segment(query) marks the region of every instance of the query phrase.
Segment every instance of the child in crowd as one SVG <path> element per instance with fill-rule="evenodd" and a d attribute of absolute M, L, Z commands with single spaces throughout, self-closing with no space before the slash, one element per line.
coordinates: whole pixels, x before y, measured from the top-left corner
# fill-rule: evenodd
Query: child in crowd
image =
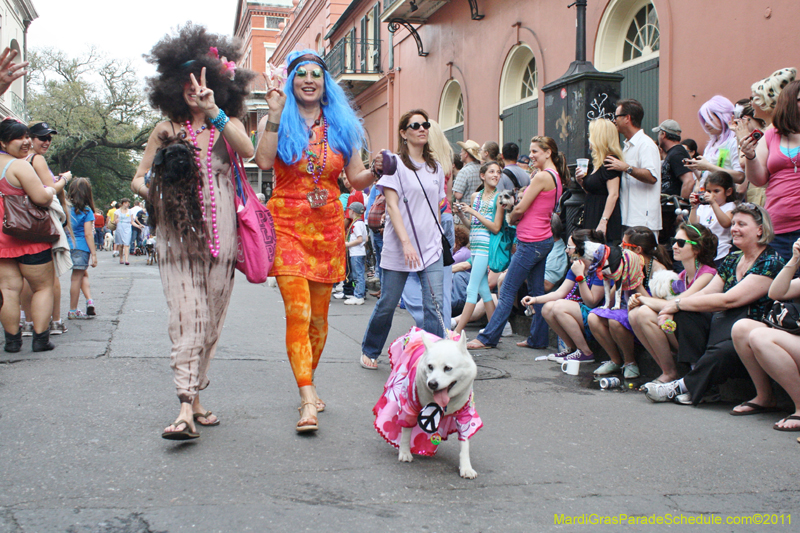
<path fill-rule="evenodd" d="M 503 221 L 503 208 L 498 209 L 498 196 L 496 188 L 502 172 L 500 165 L 492 160 L 482 165 L 480 169 L 480 177 L 484 185 L 483 190 L 472 194 L 472 204 L 458 204 L 457 213 L 464 225 L 471 225 L 470 239 L 471 261 L 472 265 L 470 279 L 467 291 L 467 300 L 460 319 L 454 331 L 460 334 L 468 322 L 480 295 L 486 309 L 487 318 L 491 319 L 495 307 L 488 281 L 488 271 L 490 248 L 490 236 L 497 233 L 501 229 Z"/>
<path fill-rule="evenodd" d="M 690 195 L 690 202 L 692 207 L 689 219 L 691 224 L 700 224 L 710 229 L 718 237 L 718 243 L 715 263 L 718 267 L 730 251 L 732 238 L 730 229 L 731 225 L 731 218 L 729 214 L 735 207 L 734 198 L 734 189 L 733 180 L 730 174 L 724 171 L 717 171 L 710 174 L 705 182 L 705 190 L 694 192 Z"/>
<path fill-rule="evenodd" d="M 368 236 L 366 226 L 362 217 L 366 207 L 360 202 L 352 202 L 349 207 L 347 216 L 353 220 L 347 235 L 347 241 L 345 245 L 347 249 L 350 259 L 351 274 L 355 282 L 354 295 L 343 302 L 346 305 L 363 305 L 366 291 L 365 276 L 366 243 Z"/>
<path fill-rule="evenodd" d="M 90 181 L 85 178 L 76 178 L 69 184 L 68 193 L 68 199 L 71 205 L 70 213 L 74 236 L 70 241 L 73 266 L 71 279 L 70 294 L 70 308 L 68 314 L 68 319 L 92 319 L 96 314 L 90 291 L 89 279 L 87 271 L 89 264 L 94 268 L 97 264 L 96 245 L 94 239 L 94 229 L 95 209 Z M 78 309 L 79 297 L 82 290 L 86 299 L 86 313 Z"/>
<path fill-rule="evenodd" d="M 634 334 L 628 318 L 627 300 L 630 294 L 623 294 L 623 304 L 621 309 L 596 308 L 591 311 L 588 322 L 593 335 L 611 358 L 595 370 L 595 374 L 601 376 L 622 371 L 624 379 L 636 379 L 640 374 L 634 355 Z M 658 245 L 655 235 L 650 229 L 644 226 L 635 226 L 625 230 L 621 246 L 642 256 L 644 278 L 642 284 L 634 291 L 643 296 L 648 296 L 647 288 L 653 273 L 667 268 L 673 262 L 665 246 Z"/>

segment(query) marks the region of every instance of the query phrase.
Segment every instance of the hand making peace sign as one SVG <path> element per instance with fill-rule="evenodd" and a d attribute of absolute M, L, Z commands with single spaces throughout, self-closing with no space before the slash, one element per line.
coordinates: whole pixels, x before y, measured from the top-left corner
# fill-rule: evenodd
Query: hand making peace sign
<path fill-rule="evenodd" d="M 270 77 L 263 73 L 267 88 L 267 92 L 265 98 L 268 104 L 270 112 L 270 116 L 274 118 L 272 113 L 276 113 L 276 117 L 280 117 L 286 101 L 286 94 L 279 87 L 273 87 L 270 81 Z M 277 120 L 273 120 L 273 122 L 277 122 Z"/>
<path fill-rule="evenodd" d="M 213 90 L 209 89 L 206 85 L 206 67 L 201 68 L 200 82 L 199 84 L 193 73 L 190 73 L 190 77 L 194 91 L 193 97 L 199 108 L 204 111 L 209 118 L 213 118 L 216 117 L 218 112 L 213 112 L 216 107 Z"/>

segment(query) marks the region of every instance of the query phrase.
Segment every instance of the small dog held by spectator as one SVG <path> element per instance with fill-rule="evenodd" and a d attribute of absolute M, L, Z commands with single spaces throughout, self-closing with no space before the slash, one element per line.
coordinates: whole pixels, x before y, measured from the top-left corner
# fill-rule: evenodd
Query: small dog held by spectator
<path fill-rule="evenodd" d="M 616 288 L 613 309 L 620 309 L 621 305 L 622 290 L 634 290 L 643 284 L 644 276 L 643 268 L 644 262 L 640 255 L 632 251 L 616 246 L 611 246 L 587 241 L 584 245 L 584 253 L 583 258 L 590 262 L 589 275 L 597 271 L 598 278 L 603 280 L 605 292 L 605 303 L 603 307 L 607 309 L 611 306 L 611 291 L 612 281 Z"/>
<path fill-rule="evenodd" d="M 513 190 L 503 190 L 498 193 L 498 197 L 497 202 L 506 212 L 506 223 L 511 225 L 510 220 L 510 213 L 514 208 L 517 202 L 517 198 Z"/>
<path fill-rule="evenodd" d="M 104 251 L 112 251 L 114 247 L 114 238 L 113 233 L 109 232 L 105 233 L 104 237 L 103 248 Z"/>
<path fill-rule="evenodd" d="M 672 270 L 665 269 L 653 273 L 651 278 L 648 284 L 650 292 L 653 297 L 669 300 L 675 299 L 678 295 L 673 288 L 673 283 L 679 279 L 679 275 Z"/>

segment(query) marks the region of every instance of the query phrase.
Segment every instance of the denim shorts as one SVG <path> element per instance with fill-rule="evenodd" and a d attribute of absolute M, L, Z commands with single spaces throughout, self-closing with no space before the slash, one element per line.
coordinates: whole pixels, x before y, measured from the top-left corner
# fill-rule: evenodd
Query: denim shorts
<path fill-rule="evenodd" d="M 76 249 L 71 249 L 71 257 L 73 264 L 73 270 L 87 270 L 89 265 L 90 253 L 82 250 Z"/>

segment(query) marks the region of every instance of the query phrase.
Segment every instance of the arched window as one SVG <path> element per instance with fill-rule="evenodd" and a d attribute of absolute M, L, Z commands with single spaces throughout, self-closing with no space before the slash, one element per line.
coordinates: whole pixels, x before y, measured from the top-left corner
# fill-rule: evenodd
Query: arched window
<path fill-rule="evenodd" d="M 630 61 L 644 56 L 648 56 L 659 50 L 659 40 L 660 36 L 658 20 L 655 10 L 652 4 L 647 4 L 638 12 L 631 22 L 625 40 L 623 52 L 623 62 Z"/>
<path fill-rule="evenodd" d="M 454 147 L 454 151 L 458 149 L 455 143 L 463 140 L 465 116 L 463 96 L 460 84 L 456 80 L 452 79 L 445 84 L 440 103 L 439 112 L 439 123 L 446 137 Z"/>
<path fill-rule="evenodd" d="M 531 48 L 524 44 L 520 44 L 511 49 L 501 75 L 500 100 L 500 113 L 502 137 L 502 143 L 513 142 L 520 146 L 522 153 L 526 153 L 530 138 L 538 134 L 538 72 L 536 60 Z"/>

